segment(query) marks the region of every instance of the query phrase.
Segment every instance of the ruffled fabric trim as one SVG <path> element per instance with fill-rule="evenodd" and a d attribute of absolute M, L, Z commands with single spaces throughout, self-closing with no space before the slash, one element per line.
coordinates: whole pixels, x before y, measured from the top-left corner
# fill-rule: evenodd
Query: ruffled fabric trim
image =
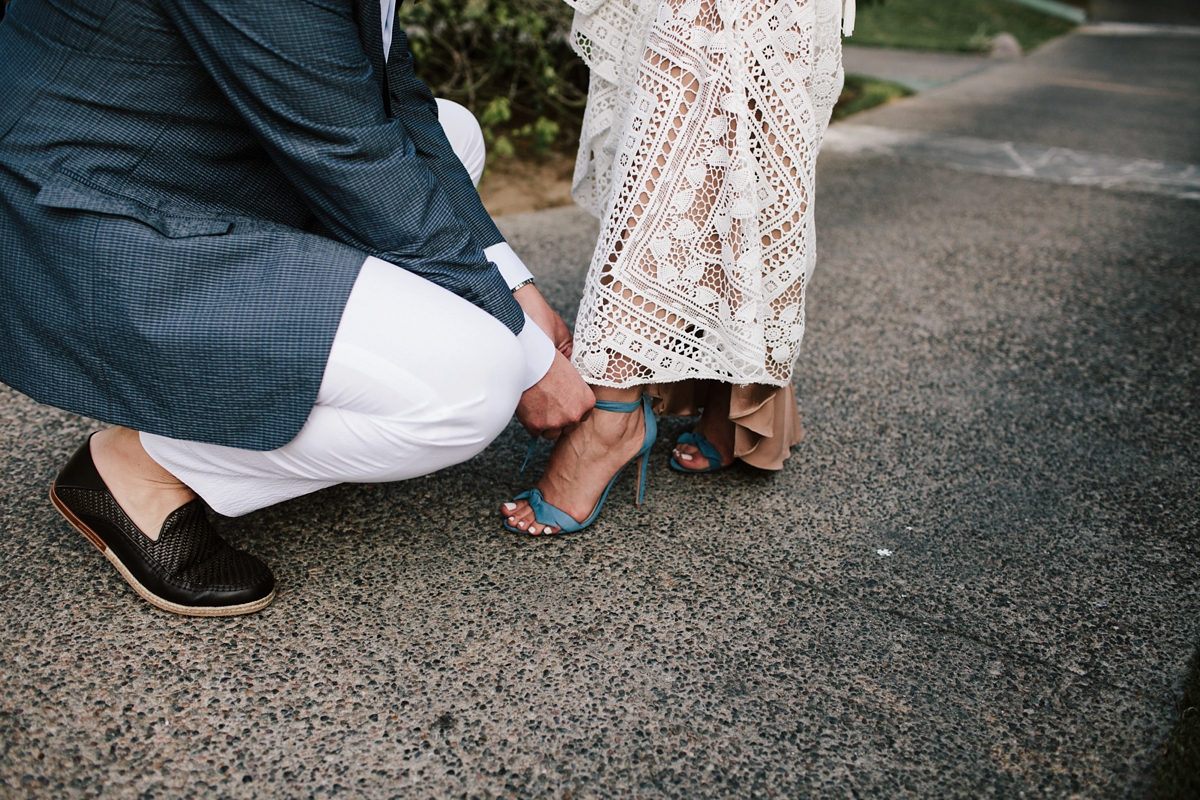
<path fill-rule="evenodd" d="M 792 447 L 801 441 L 803 432 L 792 385 L 780 387 L 758 384 L 732 385 L 729 419 L 735 423 L 735 457 L 750 465 L 760 469 L 776 471 L 782 469 Z M 697 416 L 708 402 L 709 393 L 721 384 L 708 380 L 686 380 L 670 383 L 650 384 L 645 390 L 655 399 L 654 408 L 655 413 L 676 416 Z"/>

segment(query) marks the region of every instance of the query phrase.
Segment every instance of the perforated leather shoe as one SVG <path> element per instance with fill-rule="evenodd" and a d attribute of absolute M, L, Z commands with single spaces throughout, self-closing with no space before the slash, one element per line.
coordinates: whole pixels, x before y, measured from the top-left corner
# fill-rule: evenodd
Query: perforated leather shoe
<path fill-rule="evenodd" d="M 56 509 L 102 553 L 139 595 L 156 607 L 179 614 L 201 616 L 226 616 L 256 612 L 271 603 L 275 596 L 275 579 L 268 567 L 256 557 L 230 547 L 209 524 L 202 501 L 196 499 L 175 510 L 167 518 L 156 541 L 143 534 L 119 506 L 98 473 L 90 454 L 90 438 L 73 456 L 59 474 L 49 494 Z"/>

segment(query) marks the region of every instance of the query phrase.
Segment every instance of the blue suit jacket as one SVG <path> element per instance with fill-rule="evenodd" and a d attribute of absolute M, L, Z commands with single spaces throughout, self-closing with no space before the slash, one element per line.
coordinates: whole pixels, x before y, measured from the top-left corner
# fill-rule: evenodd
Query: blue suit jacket
<path fill-rule="evenodd" d="M 436 104 L 426 87 L 415 78 L 405 36 L 397 30 L 385 67 L 378 0 L 14 0 L 0 27 L 0 380 L 45 403 L 144 431 L 244 448 L 272 449 L 291 441 L 310 413 L 347 295 L 367 254 L 391 261 L 461 295 L 519 333 L 523 314 L 483 248 L 502 241 L 438 124 Z"/>

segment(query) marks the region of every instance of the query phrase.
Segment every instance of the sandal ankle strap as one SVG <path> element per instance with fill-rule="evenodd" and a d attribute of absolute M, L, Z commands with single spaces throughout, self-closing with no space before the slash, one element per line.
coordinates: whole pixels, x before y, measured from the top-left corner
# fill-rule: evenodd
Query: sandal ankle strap
<path fill-rule="evenodd" d="M 644 394 L 637 400 L 628 402 L 608 401 L 597 400 L 594 407 L 600 410 L 623 413 L 630 413 L 642 407 L 643 403 L 650 403 L 650 398 L 649 394 Z M 539 437 L 532 435 L 519 471 L 523 473 L 539 441 Z"/>
<path fill-rule="evenodd" d="M 640 398 L 634 401 L 626 402 L 596 400 L 595 405 L 596 409 L 613 412 L 628 413 L 638 410 L 650 396 L 644 393 Z"/>

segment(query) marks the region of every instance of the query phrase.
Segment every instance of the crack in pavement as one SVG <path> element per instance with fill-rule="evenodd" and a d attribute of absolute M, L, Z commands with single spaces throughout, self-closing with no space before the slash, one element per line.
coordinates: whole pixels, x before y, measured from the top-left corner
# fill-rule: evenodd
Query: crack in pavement
<path fill-rule="evenodd" d="M 880 613 L 929 627 L 936 631 L 969 641 L 986 649 L 1015 661 L 1035 664 L 1058 673 L 1069 674 L 1075 679 L 1084 679 L 1095 688 L 1109 688 L 1126 694 L 1137 693 L 1130 685 L 1115 683 L 1079 667 L 1074 668 L 1053 662 L 1024 651 L 1016 650 L 974 634 L 953 628 L 920 616 L 895 609 L 866 602 L 843 592 L 802 580 L 783 572 L 759 565 L 730 558 L 729 563 L 763 574 L 767 574 L 787 581 L 792 584 L 844 602 L 859 609 Z"/>

